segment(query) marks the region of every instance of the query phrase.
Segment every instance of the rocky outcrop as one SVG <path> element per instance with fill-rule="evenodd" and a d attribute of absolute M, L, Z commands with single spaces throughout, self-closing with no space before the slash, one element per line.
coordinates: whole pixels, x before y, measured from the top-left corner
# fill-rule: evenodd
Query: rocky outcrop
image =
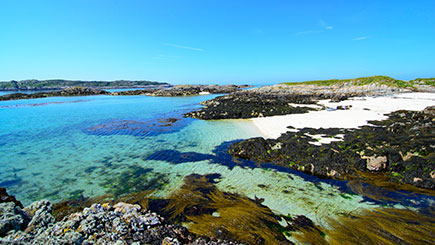
<path fill-rule="evenodd" d="M 300 95 L 282 94 L 255 93 L 248 91 L 242 91 L 244 92 L 233 93 L 200 103 L 205 106 L 199 110 L 188 113 L 185 116 L 207 120 L 216 119 L 230 119 L 249 118 L 300 113 L 305 113 L 315 109 L 309 107 L 299 106 L 293 106 L 290 104 L 314 104 L 313 97 L 311 96 Z"/>
<path fill-rule="evenodd" d="M 234 92 L 251 86 L 246 85 L 221 85 L 223 86 L 215 85 L 181 85 L 173 87 L 169 85 L 165 86 L 149 86 L 143 89 L 131 90 L 110 93 L 108 91 L 84 87 L 72 87 L 66 88 L 60 91 L 55 91 L 32 93 L 34 94 L 18 93 L 8 94 L 0 97 L 0 101 L 11 100 L 40 98 L 60 96 L 77 96 L 100 95 L 112 95 L 116 96 L 125 95 L 137 95 L 160 96 L 172 97 L 175 96 L 186 96 L 208 94 L 221 94 Z"/>
<path fill-rule="evenodd" d="M 411 80 L 410 83 L 412 83 L 415 91 L 424 92 L 430 92 L 434 93 L 435 91 L 435 78 L 416 78 L 418 79 Z"/>
<path fill-rule="evenodd" d="M 219 94 L 230 93 L 235 92 L 244 88 L 249 88 L 249 85 L 190 85 L 179 85 L 174 87 L 155 89 L 150 89 L 136 90 L 116 92 L 112 93 L 112 95 L 138 95 L 161 96 L 170 97 L 175 96 L 186 96 L 206 94 Z"/>
<path fill-rule="evenodd" d="M 4 236 L 10 231 L 17 232 L 22 230 L 26 227 L 28 222 L 29 222 L 29 216 L 18 206 L 16 206 L 14 202 L 6 202 L 4 203 L 0 203 L 0 237 Z M 1 238 L 0 241 L 1 243 Z"/>
<path fill-rule="evenodd" d="M 0 101 L 11 100 L 26 99 L 43 98 L 47 97 L 66 96 L 78 96 L 99 95 L 108 95 L 111 93 L 106 91 L 82 87 L 73 87 L 71 88 L 67 88 L 63 90 L 59 91 L 45 92 L 40 92 L 31 94 L 19 93 L 9 94 L 2 96 L 0 96 Z"/>
<path fill-rule="evenodd" d="M 189 117 L 208 120 L 215 119 L 227 119 L 250 118 L 278 115 L 305 113 L 314 110 L 312 106 L 308 107 L 302 104 L 316 104 L 318 100 L 322 100 L 326 99 L 338 102 L 352 97 L 361 96 L 367 96 L 386 95 L 401 92 L 410 91 L 406 89 L 395 87 L 389 87 L 385 85 L 375 85 L 373 84 L 361 86 L 347 85 L 332 85 L 328 86 L 310 85 L 291 85 L 279 84 L 277 85 L 260 87 L 249 90 L 233 93 L 215 98 L 201 103 L 204 107 L 196 111 L 185 114 Z M 318 109 L 322 109 L 319 105 Z"/>
<path fill-rule="evenodd" d="M 0 91 L 19 91 L 34 90 L 32 91 L 41 90 L 60 90 L 72 87 L 83 87 L 95 89 L 105 89 L 128 88 L 138 88 L 158 86 L 166 86 L 170 84 L 148 81 L 129 81 L 125 80 L 111 81 L 77 81 L 57 79 L 51 80 L 40 80 L 32 79 L 30 80 L 15 81 L 5 82 L 0 82 Z"/>
<path fill-rule="evenodd" d="M 399 111 L 391 113 L 387 120 L 369 122 L 373 125 L 364 126 L 357 129 L 319 129 L 305 128 L 295 132 L 288 132 L 275 139 L 254 138 L 235 143 L 228 150 L 231 155 L 238 158 L 253 160 L 259 162 L 265 162 L 301 171 L 321 177 L 340 179 L 361 179 L 365 178 L 359 173 L 366 173 L 384 175 L 392 182 L 407 184 L 422 188 L 435 189 L 435 118 L 431 107 L 421 112 L 409 111 Z M 325 137 L 335 137 L 341 134 L 345 135 L 343 141 L 335 141 L 328 144 L 313 145 L 316 140 L 310 135 L 321 135 Z"/>
<path fill-rule="evenodd" d="M 207 239 L 199 238 L 180 225 L 166 223 L 164 218 L 156 214 L 144 209 L 137 205 L 120 202 L 113 206 L 108 203 L 102 204 L 94 204 L 80 212 L 74 213 L 57 222 L 52 215 L 52 204 L 46 200 L 42 200 L 22 209 L 13 202 L 1 203 L 0 206 L 0 244 L 116 244 L 187 244 L 217 244 L 221 242 L 211 241 Z M 235 244 L 230 241 L 225 244 Z"/>

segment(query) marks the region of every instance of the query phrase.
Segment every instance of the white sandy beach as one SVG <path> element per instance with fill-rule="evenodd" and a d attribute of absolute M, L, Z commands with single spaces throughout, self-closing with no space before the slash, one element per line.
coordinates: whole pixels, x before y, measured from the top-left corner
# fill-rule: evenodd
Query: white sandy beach
<path fill-rule="evenodd" d="M 403 93 L 388 96 L 370 97 L 356 97 L 336 103 L 332 103 L 328 100 L 320 101 L 319 104 L 327 107 L 334 108 L 340 105 L 345 106 L 353 106 L 348 110 L 338 110 L 330 111 L 326 110 L 309 112 L 305 114 L 295 114 L 251 119 L 260 132 L 267 138 L 277 138 L 283 133 L 290 131 L 287 127 L 291 126 L 298 129 L 306 127 L 317 128 L 356 128 L 360 126 L 367 125 L 369 120 L 382 120 L 387 118 L 386 114 L 399 110 L 422 110 L 428 106 L 435 106 L 435 93 Z M 321 143 L 329 143 L 325 138 Z"/>

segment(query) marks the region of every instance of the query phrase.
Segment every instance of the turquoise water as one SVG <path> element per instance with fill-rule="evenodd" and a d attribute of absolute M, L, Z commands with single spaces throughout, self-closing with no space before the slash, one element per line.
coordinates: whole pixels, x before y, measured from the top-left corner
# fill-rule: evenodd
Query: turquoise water
<path fill-rule="evenodd" d="M 150 154 L 164 150 L 192 151 L 207 154 L 211 153 L 215 146 L 225 141 L 254 136 L 256 132 L 250 123 L 240 121 L 235 128 L 231 122 L 210 122 L 181 118 L 181 114 L 187 109 L 197 107 L 199 102 L 214 96 L 199 96 L 172 98 L 140 96 L 115 97 L 109 96 L 89 96 L 87 97 L 57 97 L 29 100 L 6 101 L 0 103 L 0 136 L 0 182 L 27 204 L 37 199 L 46 198 L 56 201 L 67 198 L 82 190 L 84 196 L 103 195 L 110 185 L 110 179 L 126 171 L 132 166 L 150 167 L 152 161 L 143 160 Z M 137 135 L 137 129 L 130 129 L 120 132 L 88 132 L 94 127 L 108 122 L 119 121 L 151 122 L 169 117 L 178 117 L 182 123 L 167 128 L 163 127 L 152 128 L 148 131 L 149 123 L 142 126 L 146 130 Z M 108 162 L 113 166 L 107 167 Z"/>
<path fill-rule="evenodd" d="M 92 197 L 109 193 L 121 194 L 144 189 L 155 189 L 153 195 L 165 197 L 182 185 L 183 177 L 193 173 L 203 174 L 218 173 L 223 177 L 217 185 L 221 190 L 240 193 L 252 198 L 257 197 L 265 199 L 264 203 L 277 213 L 296 215 L 303 214 L 321 223 L 327 217 L 338 214 L 351 212 L 360 208 L 372 208 L 386 205 L 351 193 L 345 186 L 345 182 L 325 180 L 283 169 L 259 168 L 254 164 L 234 162 L 226 152 L 227 142 L 261 135 L 249 120 L 232 120 L 206 121 L 182 118 L 182 114 L 199 106 L 199 102 L 215 97 L 215 95 L 180 97 L 114 96 L 58 97 L 27 100 L 5 101 L 0 103 L 0 185 L 5 187 L 25 204 L 44 198 L 54 201 L 80 197 Z M 434 204 L 432 197 L 418 196 L 407 196 L 407 202 L 397 202 L 390 205 L 398 207 Z"/>

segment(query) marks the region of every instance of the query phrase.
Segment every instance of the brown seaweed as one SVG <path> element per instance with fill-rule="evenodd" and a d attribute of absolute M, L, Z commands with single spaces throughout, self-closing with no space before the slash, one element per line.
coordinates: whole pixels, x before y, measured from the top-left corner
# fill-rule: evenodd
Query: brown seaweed
<path fill-rule="evenodd" d="M 330 228 L 326 229 L 322 229 L 322 233 L 312 229 L 305 229 L 299 231 L 302 233 L 296 233 L 292 236 L 301 243 L 308 244 L 435 244 L 435 213 L 431 210 L 429 214 L 423 214 L 416 211 L 406 209 L 384 208 L 371 210 L 366 210 L 358 214 L 348 215 L 344 215 L 336 219 L 329 219 L 328 224 Z M 324 239 L 321 234 L 326 234 Z"/>

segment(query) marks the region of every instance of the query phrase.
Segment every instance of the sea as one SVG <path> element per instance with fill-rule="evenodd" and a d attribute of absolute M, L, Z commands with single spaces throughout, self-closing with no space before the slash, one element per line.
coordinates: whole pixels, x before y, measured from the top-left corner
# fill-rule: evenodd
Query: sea
<path fill-rule="evenodd" d="M 327 180 L 265 163 L 261 164 L 233 159 L 226 151 L 233 142 L 253 137 L 264 137 L 250 120 L 202 120 L 185 118 L 183 114 L 201 107 L 200 102 L 213 98 L 220 95 L 208 95 L 177 97 L 127 96 L 112 96 L 100 95 L 79 97 L 57 97 L 23 100 L 0 101 L 0 187 L 4 187 L 25 205 L 41 199 L 47 199 L 53 202 L 78 198 L 90 198 L 112 193 L 120 195 L 149 188 L 155 197 L 167 197 L 181 186 L 185 177 L 192 174 L 215 174 L 220 177 L 216 185 L 220 190 L 235 193 L 252 198 L 264 199 L 263 203 L 277 214 L 294 216 L 302 214 L 319 223 L 325 223 L 327 218 L 361 209 L 372 209 L 386 206 L 415 209 L 434 205 L 434 197 L 395 191 L 387 193 L 391 198 L 386 201 L 374 200 L 367 196 L 352 192 L 345 181 Z"/>

